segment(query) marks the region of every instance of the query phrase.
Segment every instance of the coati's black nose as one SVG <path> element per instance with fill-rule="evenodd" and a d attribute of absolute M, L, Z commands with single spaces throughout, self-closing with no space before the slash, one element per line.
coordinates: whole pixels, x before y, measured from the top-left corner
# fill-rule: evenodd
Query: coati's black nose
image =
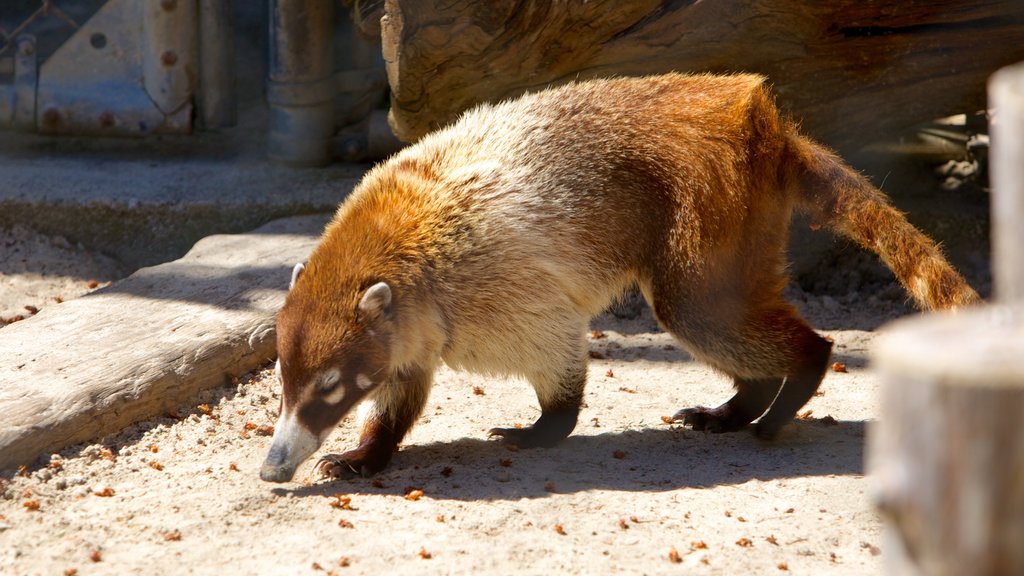
<path fill-rule="evenodd" d="M 273 444 L 260 470 L 260 476 L 261 480 L 269 482 L 281 483 L 290 481 L 294 475 L 296 466 L 288 464 L 287 449 L 278 444 Z"/>

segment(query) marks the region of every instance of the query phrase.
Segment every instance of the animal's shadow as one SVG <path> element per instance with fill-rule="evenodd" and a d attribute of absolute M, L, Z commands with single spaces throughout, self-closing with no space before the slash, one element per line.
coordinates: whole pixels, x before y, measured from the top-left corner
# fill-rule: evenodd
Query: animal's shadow
<path fill-rule="evenodd" d="M 596 359 L 620 362 L 634 362 L 640 360 L 644 362 L 678 364 L 695 361 L 688 351 L 675 342 L 668 345 L 654 345 L 648 342 L 618 344 L 613 348 L 602 348 L 594 343 L 590 345 L 591 352 Z M 862 349 L 847 350 L 836 347 L 833 351 L 831 357 L 832 362 L 839 362 L 851 369 L 863 369 L 869 366 L 867 351 Z"/>
<path fill-rule="evenodd" d="M 327 497 L 339 493 L 402 494 L 414 487 L 422 490 L 429 498 L 467 501 L 539 498 L 555 493 L 575 493 L 596 490 L 631 492 L 652 492 L 742 484 L 752 479 L 765 480 L 796 477 L 863 474 L 864 421 L 800 420 L 786 428 L 778 439 L 768 442 L 756 438 L 750 431 L 713 435 L 675 427 L 665 427 L 573 435 L 554 448 L 511 451 L 498 442 L 474 438 L 402 447 L 386 470 L 371 479 L 356 477 L 320 481 L 294 488 L 275 488 L 275 493 Z"/>

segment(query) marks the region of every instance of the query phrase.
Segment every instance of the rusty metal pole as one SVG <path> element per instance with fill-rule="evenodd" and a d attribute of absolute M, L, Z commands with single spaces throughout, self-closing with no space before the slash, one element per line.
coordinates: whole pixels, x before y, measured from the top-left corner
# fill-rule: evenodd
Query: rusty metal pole
<path fill-rule="evenodd" d="M 267 98 L 270 110 L 270 125 L 268 139 L 268 155 L 273 160 L 296 166 L 320 166 L 330 162 L 330 140 L 335 131 L 334 102 L 336 87 L 334 76 L 334 48 L 333 39 L 336 0 L 270 0 L 270 38 Z"/>
<path fill-rule="evenodd" d="M 36 119 L 36 100 L 38 69 L 35 36 L 24 34 L 15 39 L 16 52 L 15 57 L 8 61 L 9 68 L 0 72 L 13 75 L 13 84 L 0 84 L 0 129 L 12 129 L 29 132 L 34 131 Z"/>
<path fill-rule="evenodd" d="M 38 74 L 38 68 L 35 37 L 27 35 L 16 39 L 17 53 L 15 59 L 14 89 L 15 101 L 13 120 L 13 126 L 18 130 L 25 132 L 34 131 L 36 122 L 36 98 Z"/>
<path fill-rule="evenodd" d="M 989 82 L 990 107 L 995 110 L 991 157 L 993 192 L 993 270 L 997 300 L 994 304 L 953 316 L 938 315 L 901 322 L 881 335 L 873 355 L 882 383 L 879 422 L 870 428 L 868 458 L 877 505 L 886 524 L 885 555 L 886 574 L 893 576 L 996 576 L 1024 573 L 1024 401 L 1024 155 L 1024 64 L 998 71 Z"/>
<path fill-rule="evenodd" d="M 201 122 L 204 128 L 211 129 L 235 126 L 237 118 L 237 100 L 236 89 L 235 54 L 234 0 L 199 0 L 199 53 L 200 83 L 198 101 Z"/>

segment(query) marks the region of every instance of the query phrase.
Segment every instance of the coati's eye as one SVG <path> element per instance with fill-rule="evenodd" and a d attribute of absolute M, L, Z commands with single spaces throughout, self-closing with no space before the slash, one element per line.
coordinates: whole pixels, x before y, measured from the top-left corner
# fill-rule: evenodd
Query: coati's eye
<path fill-rule="evenodd" d="M 322 392 L 328 392 L 337 386 L 340 381 L 340 372 L 336 369 L 330 369 L 322 374 L 317 383 L 317 388 Z"/>
<path fill-rule="evenodd" d="M 333 368 L 322 373 L 316 385 L 321 400 L 329 404 L 334 405 L 340 404 L 344 399 L 346 395 L 346 387 L 341 385 L 341 373 L 337 368 Z"/>

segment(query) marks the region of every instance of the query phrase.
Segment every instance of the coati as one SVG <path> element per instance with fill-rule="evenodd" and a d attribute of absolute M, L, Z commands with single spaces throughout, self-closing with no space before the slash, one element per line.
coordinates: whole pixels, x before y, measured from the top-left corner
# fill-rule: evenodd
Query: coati
<path fill-rule="evenodd" d="M 571 84 L 476 108 L 371 170 L 338 210 L 306 264 L 295 267 L 292 286 L 277 319 L 278 373 L 283 389 L 281 415 L 260 477 L 282 483 L 317 449 L 336 423 L 360 401 L 367 398 L 358 448 L 320 460 L 320 472 L 371 475 L 384 467 L 424 406 L 438 363 L 479 373 L 523 376 L 533 385 L 543 412 L 530 428 L 494 428 L 490 433 L 522 448 L 553 445 L 570 434 L 576 424 L 587 374 L 588 320 L 631 286 L 638 286 L 659 324 L 696 358 L 734 378 L 736 394 L 719 407 L 682 409 L 676 416 L 694 429 L 721 432 L 740 430 L 759 417 L 756 434 L 772 438 L 816 392 L 830 358 L 831 344 L 812 329 L 781 296 L 786 279 L 784 255 L 791 213 L 797 210 L 877 253 L 922 309 L 948 309 L 973 304 L 979 297 L 949 265 L 936 246 L 890 205 L 884 195 L 827 149 L 800 135 L 793 123 L 780 115 L 760 75 L 671 75 L 597 80 Z"/>

